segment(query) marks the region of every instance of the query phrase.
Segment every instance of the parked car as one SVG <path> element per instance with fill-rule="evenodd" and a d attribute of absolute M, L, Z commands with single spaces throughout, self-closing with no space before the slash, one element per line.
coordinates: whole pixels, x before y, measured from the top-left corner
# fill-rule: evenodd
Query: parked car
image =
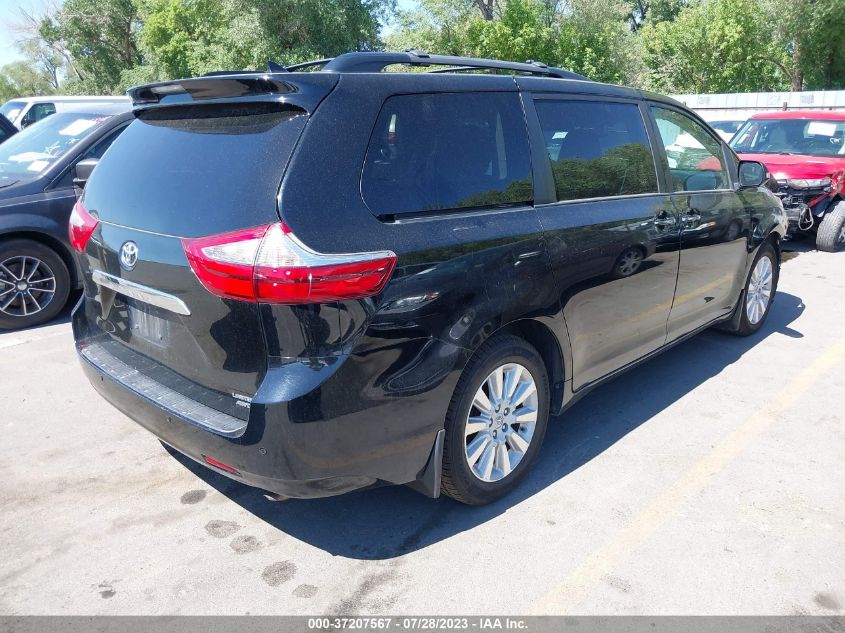
<path fill-rule="evenodd" d="M 0 144 L 1 144 L 10 138 L 18 131 L 16 127 L 4 116 L 0 113 Z"/>
<path fill-rule="evenodd" d="M 131 104 L 130 100 L 124 96 L 55 96 L 27 97 L 16 98 L 6 102 L 0 109 L 0 113 L 10 120 L 18 129 L 22 129 L 56 112 L 71 111 L 79 111 L 104 104 L 113 104 L 124 105 L 128 108 Z"/>
<path fill-rule="evenodd" d="M 54 318 L 65 305 L 72 289 L 81 286 L 81 277 L 73 258 L 68 236 L 68 222 L 76 197 L 77 187 L 83 184 L 97 160 L 133 117 L 128 106 L 115 104 L 58 113 L 20 132 L 0 146 L 0 329 L 16 329 L 41 324 Z"/>
<path fill-rule="evenodd" d="M 763 161 L 778 182 L 778 191 L 789 218 L 790 233 L 814 234 L 818 250 L 832 252 L 845 247 L 845 112 L 788 111 L 756 114 L 743 126 L 729 144 L 743 159 Z"/>
<path fill-rule="evenodd" d="M 729 142 L 747 119 L 747 117 L 741 117 L 743 118 L 720 119 L 708 121 L 709 125 L 716 131 L 723 140 Z"/>
<path fill-rule="evenodd" d="M 164 82 L 132 89 L 136 118 L 101 160 L 73 213 L 69 229 L 84 276 L 84 294 L 71 319 L 82 368 L 100 394 L 171 447 L 223 475 L 286 497 L 321 497 L 384 484 L 407 484 L 435 498 L 441 492 L 470 505 L 490 502 L 513 490 L 538 454 L 549 419 L 602 382 L 711 325 L 745 336 L 762 328 L 776 290 L 786 217 L 776 196 L 761 186 L 766 169 L 757 162 L 742 162 L 695 114 L 667 97 L 593 82 L 567 71 L 531 64 L 405 53 L 347 53 L 304 73 L 301 67 Z M 692 136 L 708 159 L 669 165 L 665 148 L 681 133 Z M 741 229 L 687 242 L 685 234 L 702 222 Z M 436 67 L 433 72 L 378 72 L 393 64 Z M 505 71 L 511 75 L 461 73 L 466 68 Z"/>

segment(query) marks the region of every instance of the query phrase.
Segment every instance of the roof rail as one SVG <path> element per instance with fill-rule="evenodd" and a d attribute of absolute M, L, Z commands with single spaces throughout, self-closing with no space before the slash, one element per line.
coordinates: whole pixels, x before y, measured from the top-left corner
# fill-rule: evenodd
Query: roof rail
<path fill-rule="evenodd" d="M 433 73 L 448 73 L 481 70 L 502 70 L 538 76 L 580 80 L 589 80 L 584 76 L 568 70 L 548 66 L 541 62 L 530 60 L 524 63 L 489 59 L 452 56 L 432 55 L 417 49 L 409 49 L 404 52 L 354 52 L 343 54 L 337 57 L 314 60 L 285 66 L 269 60 L 267 72 L 271 73 L 294 72 L 308 68 L 320 66 L 322 71 L 356 73 L 379 72 L 390 65 L 404 65 L 422 67 L 437 66 L 442 67 L 427 71 Z M 206 77 L 259 73 L 262 71 L 214 71 L 203 74 Z"/>
<path fill-rule="evenodd" d="M 566 79 L 589 80 L 585 76 L 567 70 L 547 66 L 539 62 L 531 61 L 524 63 L 467 57 L 432 55 L 416 49 L 410 49 L 403 52 L 358 52 L 346 53 L 327 61 L 310 62 L 306 65 L 323 65 L 322 71 L 360 73 L 381 71 L 386 67 L 392 65 L 404 65 L 424 67 L 433 66 L 443 66 L 449 68 L 437 69 L 430 72 L 460 72 L 479 69 L 504 70 L 533 75 Z M 291 70 L 305 65 L 299 64 L 286 69 Z"/>

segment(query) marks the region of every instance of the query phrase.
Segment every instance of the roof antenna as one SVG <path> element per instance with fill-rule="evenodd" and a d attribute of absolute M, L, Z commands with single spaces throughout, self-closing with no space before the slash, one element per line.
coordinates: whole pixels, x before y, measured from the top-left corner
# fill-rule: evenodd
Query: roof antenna
<path fill-rule="evenodd" d="M 269 72 L 274 73 L 288 72 L 285 67 L 271 60 L 268 60 L 267 64 Z"/>

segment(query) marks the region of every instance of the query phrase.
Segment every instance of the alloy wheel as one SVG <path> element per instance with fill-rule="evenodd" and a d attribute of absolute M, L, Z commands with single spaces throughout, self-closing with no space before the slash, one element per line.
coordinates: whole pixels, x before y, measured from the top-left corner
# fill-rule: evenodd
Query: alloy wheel
<path fill-rule="evenodd" d="M 467 462 L 473 475 L 484 482 L 495 482 L 508 476 L 524 458 L 533 438 L 537 420 L 538 406 L 538 395 L 536 383 L 528 369 L 517 363 L 507 363 L 495 369 L 478 389 L 473 400 L 465 426 L 465 454 Z"/>
<path fill-rule="evenodd" d="M 631 248 L 623 253 L 620 257 L 617 268 L 618 274 L 623 277 L 627 277 L 632 275 L 638 271 L 643 261 L 643 254 L 638 248 Z"/>
<path fill-rule="evenodd" d="M 56 281 L 54 273 L 46 263 L 36 257 L 19 255 L 9 258 L 0 263 L 0 313 L 14 317 L 27 317 L 38 313 L 45 309 L 53 299 L 56 291 Z"/>
<path fill-rule="evenodd" d="M 746 314 L 749 322 L 754 325 L 760 322 L 765 315 L 771 298 L 773 283 L 773 266 L 769 257 L 763 256 L 757 262 L 752 272 L 747 291 L 746 302 Z"/>

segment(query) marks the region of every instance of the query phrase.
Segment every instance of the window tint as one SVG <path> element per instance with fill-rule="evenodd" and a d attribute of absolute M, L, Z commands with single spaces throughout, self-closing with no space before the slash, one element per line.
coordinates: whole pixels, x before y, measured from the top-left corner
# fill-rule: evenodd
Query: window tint
<path fill-rule="evenodd" d="M 109 147 L 86 186 L 85 195 L 86 208 L 97 211 L 101 220 L 154 232 L 189 237 L 215 234 L 278 221 L 276 198 L 288 160 L 308 118 L 302 110 L 284 104 L 254 102 L 234 104 L 188 104 L 141 112 L 118 136 Z M 50 118 L 62 117 L 62 112 Z"/>
<path fill-rule="evenodd" d="M 121 126 L 104 137 L 104 138 L 97 142 L 84 153 L 80 160 L 89 159 L 100 159 L 108 148 L 126 127 L 127 126 Z"/>
<path fill-rule="evenodd" d="M 55 104 L 51 103 L 37 103 L 32 106 L 26 115 L 27 122 L 31 124 L 40 120 L 56 112 Z"/>
<path fill-rule="evenodd" d="M 654 162 L 641 114 L 636 104 L 538 100 L 535 104 L 544 136 L 545 144 L 551 161 L 558 201 L 600 197 L 649 193 L 657 192 L 657 182 Z"/>
<path fill-rule="evenodd" d="M 674 191 L 694 191 L 723 189 L 728 187 L 728 179 L 721 145 L 698 123 L 684 115 L 672 110 L 654 107 L 653 110 L 659 132 L 666 151 Z"/>
<path fill-rule="evenodd" d="M 363 198 L 373 213 L 380 215 L 531 202 L 533 195 L 528 144 L 521 106 L 517 94 L 478 93 L 474 94 L 435 94 L 394 96 L 386 100 L 378 118 L 366 156 L 361 185 Z"/>

